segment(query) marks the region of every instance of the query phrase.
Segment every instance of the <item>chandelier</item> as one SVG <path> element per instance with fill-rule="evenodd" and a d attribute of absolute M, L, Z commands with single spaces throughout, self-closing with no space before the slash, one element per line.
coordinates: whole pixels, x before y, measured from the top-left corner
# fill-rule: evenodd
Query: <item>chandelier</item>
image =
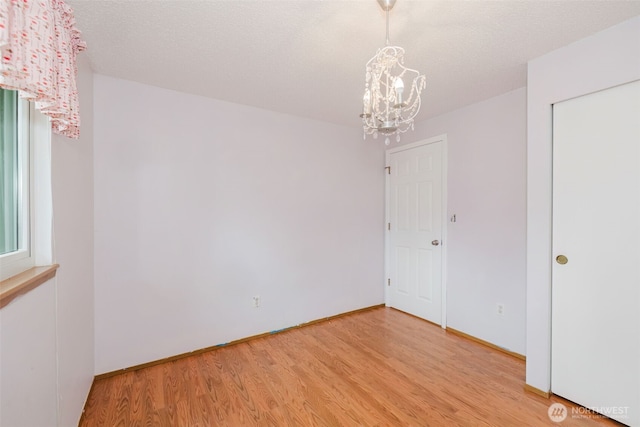
<path fill-rule="evenodd" d="M 389 39 L 389 12 L 395 4 L 396 0 L 377 0 L 381 7 L 386 13 L 386 45 L 378 50 L 376 55 L 369 60 L 366 65 L 365 88 L 363 99 L 363 110 L 360 116 L 362 118 L 364 138 L 368 135 L 373 135 L 374 140 L 380 134 L 386 135 L 385 144 L 390 145 L 390 136 L 396 134 L 396 141 L 400 142 L 400 134 L 414 128 L 414 119 L 420 108 L 421 102 L 420 95 L 426 84 L 426 78 L 417 71 L 404 66 L 404 48 L 397 46 L 391 46 Z M 404 81 L 411 82 L 408 96 Z"/>

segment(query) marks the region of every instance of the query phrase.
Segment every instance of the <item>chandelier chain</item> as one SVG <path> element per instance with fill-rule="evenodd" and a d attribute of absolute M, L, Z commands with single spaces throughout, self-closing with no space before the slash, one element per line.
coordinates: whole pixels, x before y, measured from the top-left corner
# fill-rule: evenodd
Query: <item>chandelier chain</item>
<path fill-rule="evenodd" d="M 390 38 L 389 34 L 390 32 L 389 27 L 390 29 L 389 20 L 389 8 L 386 8 L 386 46 L 390 46 Z"/>

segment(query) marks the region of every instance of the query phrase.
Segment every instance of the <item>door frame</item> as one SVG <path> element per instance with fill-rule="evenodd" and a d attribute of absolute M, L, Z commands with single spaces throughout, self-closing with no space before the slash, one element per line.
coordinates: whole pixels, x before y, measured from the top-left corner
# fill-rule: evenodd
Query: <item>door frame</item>
<path fill-rule="evenodd" d="M 640 70 L 637 66 L 637 54 L 640 18 L 633 18 L 608 29 L 530 61 L 527 68 L 527 207 L 526 326 L 526 385 L 547 395 L 550 391 L 551 369 L 551 264 L 552 180 L 551 171 L 552 149 L 552 105 L 565 100 L 640 79 Z"/>
<path fill-rule="evenodd" d="M 441 190 L 442 198 L 442 214 L 441 223 L 442 231 L 441 246 L 442 250 L 441 259 L 441 309 L 442 313 L 441 322 L 441 328 L 446 329 L 447 320 L 446 312 L 447 254 L 448 242 L 447 231 L 448 227 L 447 188 L 448 164 L 448 155 L 447 134 L 442 134 L 437 136 L 425 139 L 412 143 L 385 150 L 385 168 L 389 167 L 390 157 L 392 154 L 431 144 L 441 143 L 442 163 L 442 186 Z M 389 173 L 385 172 L 385 221 L 384 225 L 385 229 L 384 246 L 384 266 L 385 276 L 383 282 L 385 298 L 385 305 L 389 307 L 389 292 L 388 279 L 390 276 L 389 261 L 390 257 L 389 231 L 387 228 L 390 218 L 389 210 L 390 202 L 390 184 Z"/>
<path fill-rule="evenodd" d="M 612 184 L 631 182 L 632 189 L 623 186 L 613 191 L 615 199 L 625 198 L 629 192 L 635 194 L 635 188 L 640 177 L 637 170 L 638 158 L 629 156 L 629 151 L 637 150 L 636 141 L 631 135 L 636 135 L 638 130 L 632 117 L 626 116 L 630 121 L 618 126 L 623 122 L 603 120 L 606 125 L 588 134 L 600 135 L 595 137 L 585 137 L 586 132 L 582 128 L 582 121 L 612 112 L 616 118 L 620 116 L 615 110 L 633 112 L 640 93 L 640 80 L 631 82 L 590 93 L 552 104 L 552 176 L 551 291 L 551 377 L 550 391 L 586 407 L 599 406 L 603 408 L 613 403 L 621 405 L 627 403 L 627 409 L 638 409 L 627 396 L 637 394 L 636 381 L 639 377 L 631 376 L 631 389 L 628 384 L 617 389 L 631 392 L 622 394 L 616 391 L 612 393 L 616 398 L 595 391 L 593 380 L 583 383 L 581 387 L 576 385 L 575 378 L 582 375 L 563 375 L 567 363 L 573 363 L 574 359 L 588 349 L 582 348 L 582 352 L 571 349 L 566 340 L 579 340 L 593 346 L 593 337 L 611 335 L 609 331 L 620 326 L 621 320 L 632 328 L 637 329 L 639 318 L 617 317 L 616 321 L 611 320 L 612 315 L 598 306 L 601 312 L 597 327 L 583 329 L 583 336 L 575 332 L 580 321 L 593 316 L 584 312 L 577 316 L 568 315 L 576 304 L 582 307 L 589 307 L 583 299 L 578 298 L 583 304 L 575 303 L 575 295 L 585 289 L 591 296 L 590 301 L 601 303 L 602 286 L 582 276 L 576 281 L 576 275 L 581 275 L 586 264 L 576 261 L 579 265 L 571 266 L 572 251 L 576 251 L 575 256 L 589 258 L 592 264 L 600 261 L 599 250 L 579 253 L 585 243 L 574 242 L 567 237 L 585 233 L 585 228 L 609 219 L 611 203 L 617 203 L 611 198 L 590 203 L 594 205 L 605 206 L 604 212 L 594 213 L 596 221 L 583 221 L 576 229 L 571 223 L 576 211 L 584 208 L 583 195 L 592 196 L 604 191 L 602 187 L 594 190 L 592 181 L 587 176 L 594 175 L 585 166 L 595 161 L 602 172 L 609 176 L 611 171 L 618 168 L 617 156 L 609 157 L 603 162 L 595 159 L 603 150 L 602 138 L 615 138 L 619 136 L 627 145 L 625 151 L 615 150 L 617 155 L 624 153 L 630 161 L 622 170 L 633 170 L 635 176 L 619 176 L 614 181 L 604 177 L 608 189 Z M 619 280 L 612 278 L 607 270 L 606 279 L 625 283 L 624 288 L 607 289 L 605 293 L 615 296 L 615 302 L 608 298 L 606 307 L 618 313 L 630 313 L 634 311 L 635 301 L 626 299 L 633 302 L 633 306 L 627 306 L 625 311 L 619 312 L 618 301 L 621 296 L 624 300 L 627 290 L 633 293 L 634 283 L 627 281 L 626 277 L 633 277 L 637 273 L 617 275 Z M 626 333 L 624 339 L 618 338 L 616 343 L 623 341 L 633 343 L 634 350 L 626 353 L 630 355 L 626 362 L 636 370 L 638 360 L 634 354 L 638 348 L 636 338 L 626 338 Z M 612 419 L 634 426 L 636 417 L 619 413 L 609 414 Z M 580 364 L 580 373 L 586 372 L 595 364 L 606 367 L 606 360 L 591 357 L 588 364 Z M 554 257 L 559 254 L 567 254 L 570 260 L 568 266 L 559 266 Z M 616 206 L 621 212 L 633 212 L 639 210 L 635 200 L 633 204 Z M 578 168 L 576 173 L 574 159 L 586 146 L 587 157 L 585 162 L 578 162 Z M 606 243 L 627 253 L 628 247 L 614 240 Z M 616 219 L 623 224 L 637 223 L 638 219 L 634 216 Z M 605 235 L 589 236 L 591 240 L 599 241 L 611 235 L 607 227 Z M 632 255 L 636 250 L 637 234 L 626 234 L 634 239 Z M 596 374 L 596 385 L 609 380 Z M 620 108 L 621 100 L 625 102 L 634 102 L 634 107 L 629 109 L 627 104 Z M 579 195 L 580 203 L 566 194 L 575 192 Z M 614 342 L 597 342 L 596 347 L 606 346 Z M 630 257 L 624 264 L 632 266 L 634 257 Z M 610 377 L 609 369 L 601 370 L 606 377 Z M 611 270 L 604 266 L 597 269 Z M 580 129 L 577 137 L 575 129 Z M 618 369 L 617 375 L 623 375 Z M 622 367 L 630 366 L 624 363 Z M 618 233 L 623 230 L 615 229 Z"/>

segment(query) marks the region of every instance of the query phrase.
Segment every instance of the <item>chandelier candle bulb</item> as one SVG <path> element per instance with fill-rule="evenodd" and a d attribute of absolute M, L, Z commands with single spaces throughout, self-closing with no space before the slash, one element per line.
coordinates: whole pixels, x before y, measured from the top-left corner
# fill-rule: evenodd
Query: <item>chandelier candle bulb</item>
<path fill-rule="evenodd" d="M 396 103 L 395 108 L 401 108 L 403 105 L 402 96 L 404 89 L 404 85 L 403 80 L 399 77 L 398 76 L 395 80 L 394 84 L 394 88 L 396 92 Z"/>
<path fill-rule="evenodd" d="M 363 97 L 363 115 L 360 117 L 363 117 L 367 115 L 370 115 L 371 111 L 371 105 L 370 92 L 367 88 Z"/>

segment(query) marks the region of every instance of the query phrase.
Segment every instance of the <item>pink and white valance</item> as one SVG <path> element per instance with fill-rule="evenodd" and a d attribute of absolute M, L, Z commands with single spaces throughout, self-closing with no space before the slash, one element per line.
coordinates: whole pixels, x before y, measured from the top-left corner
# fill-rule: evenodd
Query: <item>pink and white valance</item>
<path fill-rule="evenodd" d="M 86 48 L 85 42 L 81 40 L 80 33 L 75 26 L 75 20 L 72 9 L 61 0 L 0 0 L 0 87 L 13 90 L 19 90 L 22 97 L 36 102 L 36 107 L 51 119 L 53 132 L 73 138 L 78 138 L 80 121 L 76 77 L 77 73 L 76 54 Z"/>

